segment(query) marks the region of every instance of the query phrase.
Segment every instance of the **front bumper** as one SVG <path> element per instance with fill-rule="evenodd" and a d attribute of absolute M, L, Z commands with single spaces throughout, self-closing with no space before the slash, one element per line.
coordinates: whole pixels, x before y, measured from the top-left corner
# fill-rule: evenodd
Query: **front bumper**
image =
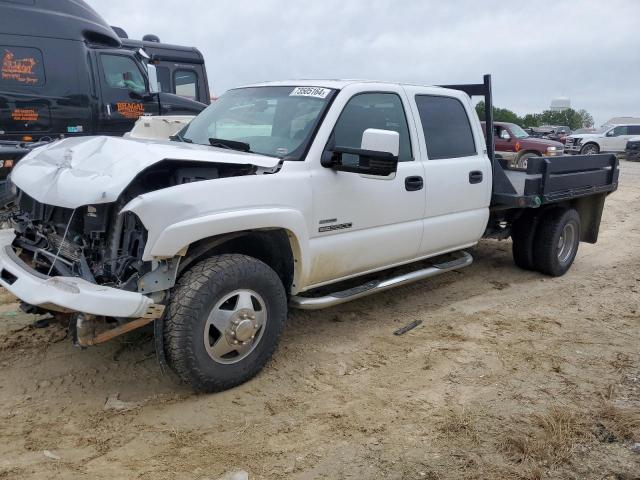
<path fill-rule="evenodd" d="M 581 142 L 577 144 L 573 143 L 569 144 L 570 143 L 565 143 L 564 152 L 566 154 L 580 154 L 582 146 Z"/>
<path fill-rule="evenodd" d="M 19 258 L 12 248 L 12 243 L 15 237 L 13 229 L 0 230 L 0 285 L 17 297 L 28 304 L 41 307 L 48 310 L 66 312 L 81 312 L 94 315 L 113 317 L 138 318 L 147 315 L 155 307 L 152 299 L 139 293 L 98 285 L 77 277 L 49 277 L 34 270 Z"/>

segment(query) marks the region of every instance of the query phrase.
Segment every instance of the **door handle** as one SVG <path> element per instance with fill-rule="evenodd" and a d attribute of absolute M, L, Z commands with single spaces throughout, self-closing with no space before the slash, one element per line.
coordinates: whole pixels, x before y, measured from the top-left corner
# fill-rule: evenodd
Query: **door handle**
<path fill-rule="evenodd" d="M 480 171 L 472 171 L 470 172 L 469 173 L 469 183 L 472 184 L 477 184 L 482 182 L 483 178 L 483 173 Z"/>
<path fill-rule="evenodd" d="M 424 185 L 423 177 L 419 176 L 410 176 L 405 178 L 405 187 L 407 191 L 417 191 L 422 189 Z"/>

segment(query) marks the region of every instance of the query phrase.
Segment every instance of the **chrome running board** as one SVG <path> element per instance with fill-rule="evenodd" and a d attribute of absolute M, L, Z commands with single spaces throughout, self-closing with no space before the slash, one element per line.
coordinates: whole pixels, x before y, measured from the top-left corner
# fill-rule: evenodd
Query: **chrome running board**
<path fill-rule="evenodd" d="M 462 251 L 462 257 L 447 262 L 436 264 L 426 268 L 403 274 L 383 280 L 373 280 L 362 285 L 341 291 L 335 292 L 329 295 L 318 297 L 293 296 L 290 300 L 290 306 L 301 309 L 312 310 L 327 308 L 376 293 L 424 279 L 439 275 L 446 272 L 463 268 L 469 266 L 473 262 L 473 258 L 467 251 Z"/>

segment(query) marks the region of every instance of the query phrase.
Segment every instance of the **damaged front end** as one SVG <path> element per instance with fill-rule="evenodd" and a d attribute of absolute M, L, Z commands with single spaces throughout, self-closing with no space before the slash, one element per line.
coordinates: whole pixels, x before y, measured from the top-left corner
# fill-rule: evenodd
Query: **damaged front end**
<path fill-rule="evenodd" d="M 68 314 L 80 345 L 99 343 L 146 324 L 161 317 L 171 289 L 175 283 L 184 250 L 170 257 L 143 257 L 149 233 L 136 214 L 124 208 L 133 199 L 155 191 L 177 187 L 188 183 L 255 174 L 258 170 L 270 172 L 278 168 L 279 159 L 209 147 L 172 142 L 158 143 L 107 137 L 86 137 L 61 140 L 30 153 L 14 169 L 12 180 L 18 189 L 17 208 L 11 219 L 12 229 L 0 230 L 0 284 L 21 300 L 32 313 L 50 312 Z"/>
<path fill-rule="evenodd" d="M 78 344 L 84 346 L 101 343 L 123 333 L 143 326 L 162 315 L 166 292 L 174 283 L 180 257 L 150 262 L 141 261 L 147 234 L 146 230 L 135 214 L 128 212 L 119 213 L 123 202 L 82 206 L 72 209 L 43 204 L 21 191 L 18 200 L 18 212 L 13 216 L 14 238 L 10 247 L 14 255 L 33 275 L 47 281 L 50 287 L 57 278 L 57 288 L 66 288 L 67 293 L 81 292 L 75 288 L 81 280 L 83 285 L 92 285 L 115 294 L 119 292 L 139 295 L 141 307 L 122 311 L 105 309 L 100 301 L 88 309 L 75 301 L 72 306 L 53 298 L 43 303 L 24 304 L 25 310 L 34 313 L 57 312 L 67 313 L 77 309 L 79 314 L 70 316 L 71 329 Z M 119 313 L 127 316 L 110 316 Z"/>
<path fill-rule="evenodd" d="M 19 200 L 19 213 L 15 214 L 13 224 L 16 235 L 13 246 L 20 251 L 20 257 L 34 269 L 42 274 L 49 276 L 78 277 L 93 283 L 133 291 L 137 290 L 137 281 L 149 271 L 150 266 L 140 260 L 146 239 L 146 231 L 135 215 L 129 212 L 118 215 L 116 204 L 106 204 L 90 205 L 71 209 L 41 204 L 22 191 Z"/>

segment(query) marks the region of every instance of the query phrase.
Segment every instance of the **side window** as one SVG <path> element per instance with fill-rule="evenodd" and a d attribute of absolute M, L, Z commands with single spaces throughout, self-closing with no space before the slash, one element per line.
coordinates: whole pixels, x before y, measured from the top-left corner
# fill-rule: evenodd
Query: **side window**
<path fill-rule="evenodd" d="M 476 148 L 470 123 L 463 104 L 456 98 L 450 97 L 427 95 L 416 95 L 416 101 L 424 133 L 429 160 L 455 158 L 477 155 Z"/>
<path fill-rule="evenodd" d="M 362 136 L 365 130 L 371 128 L 395 131 L 399 133 L 399 161 L 412 161 L 411 147 L 406 116 L 400 97 L 393 93 L 365 93 L 354 96 L 345 106 L 334 128 L 334 138 L 336 146 L 355 148 L 361 148 Z M 355 155 L 353 159 L 348 159 L 343 155 L 343 161 L 357 161 Z"/>
<path fill-rule="evenodd" d="M 628 129 L 628 127 L 626 126 L 616 126 L 613 131 L 612 136 L 616 136 L 627 135 Z"/>
<path fill-rule="evenodd" d="M 105 79 L 109 87 L 127 89 L 139 93 L 143 93 L 146 89 L 145 81 L 135 62 L 131 58 L 119 55 L 102 54 L 101 58 Z"/>
<path fill-rule="evenodd" d="M 2 59 L 0 66 L 0 85 L 29 87 L 30 86 L 39 87 L 44 85 L 46 80 L 45 75 L 42 55 L 41 51 L 35 48 L 6 46 L 0 46 L 0 52 Z"/>
<path fill-rule="evenodd" d="M 175 93 L 180 96 L 193 100 L 197 100 L 197 74 L 191 70 L 175 70 L 174 75 Z"/>
<path fill-rule="evenodd" d="M 627 127 L 629 128 L 628 133 L 630 135 L 640 135 L 640 125 L 634 125 Z"/>
<path fill-rule="evenodd" d="M 157 65 L 156 69 L 158 81 L 160 91 L 166 93 L 173 93 L 171 82 L 171 76 L 170 71 L 168 67 Z"/>

